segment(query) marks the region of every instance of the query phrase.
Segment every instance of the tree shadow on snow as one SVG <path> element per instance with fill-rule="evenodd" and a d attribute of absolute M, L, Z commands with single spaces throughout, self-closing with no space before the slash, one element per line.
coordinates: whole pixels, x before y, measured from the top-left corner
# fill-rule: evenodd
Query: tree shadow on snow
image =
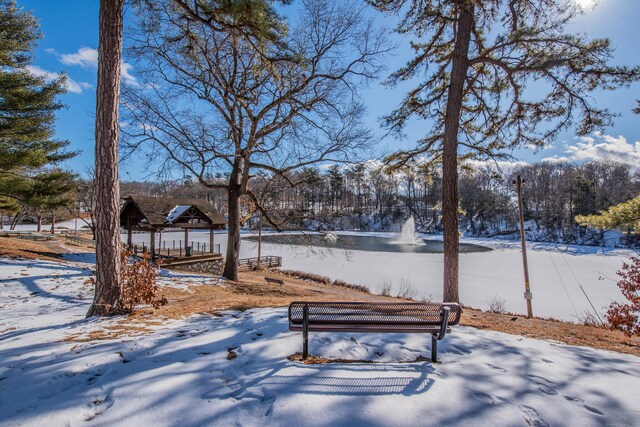
<path fill-rule="evenodd" d="M 33 343 L 4 352 L 5 358 L 17 353 L 25 355 L 3 371 L 0 390 L 19 390 L 27 400 L 18 404 L 11 404 L 0 396 L 0 414 L 10 423 L 29 423 L 31 416 L 89 407 L 105 401 L 117 409 L 99 416 L 98 421 L 112 425 L 128 423 L 132 417 L 148 414 L 149 420 L 161 408 L 171 408 L 162 421 L 168 425 L 213 425 L 242 419 L 257 422 L 264 416 L 275 416 L 271 421 L 315 425 L 382 425 L 391 418 L 377 419 L 373 412 L 359 411 L 360 406 L 379 403 L 370 396 L 399 396 L 397 411 L 410 411 L 414 419 L 424 420 L 424 425 L 455 426 L 463 422 L 469 425 L 481 425 L 493 417 L 494 411 L 510 410 L 510 425 L 553 425 L 554 402 L 579 405 L 593 416 L 593 425 L 612 423 L 633 425 L 635 416 L 602 384 L 577 394 L 571 378 L 594 375 L 626 374 L 631 378 L 640 376 L 640 367 L 623 356 L 579 347 L 563 347 L 562 357 L 570 360 L 571 373 L 541 378 L 546 355 L 556 345 L 546 343 L 527 353 L 500 334 L 475 335 L 473 328 L 461 328 L 443 341 L 440 354 L 443 363 L 379 364 L 340 363 L 321 365 L 305 365 L 286 360 L 286 355 L 298 348 L 299 334 L 288 332 L 286 310 L 228 312 L 222 317 L 191 318 L 188 323 L 169 326 L 153 335 L 141 338 L 84 343 L 69 351 L 69 347 L 50 347 L 51 357 L 41 358 L 42 347 Z M 303 407 L 309 400 L 293 403 L 303 395 L 336 396 L 336 400 L 324 400 L 324 419 L 306 419 Z M 120 397 L 144 392 L 144 399 L 134 405 L 119 402 Z M 454 411 L 438 411 L 439 404 L 453 404 L 449 397 L 456 399 Z M 429 393 L 438 384 L 454 394 Z M 531 399 L 544 398 L 545 405 L 533 406 Z M 275 399 L 289 402 L 273 410 Z M 414 351 L 424 343 L 419 340 L 413 340 Z M 235 350 L 237 357 L 227 360 L 229 350 Z M 20 411 L 29 405 L 28 414 Z M 500 367 L 500 360 L 510 362 Z M 339 418 L 347 412 L 350 418 Z M 484 366 L 479 361 L 492 361 Z"/>

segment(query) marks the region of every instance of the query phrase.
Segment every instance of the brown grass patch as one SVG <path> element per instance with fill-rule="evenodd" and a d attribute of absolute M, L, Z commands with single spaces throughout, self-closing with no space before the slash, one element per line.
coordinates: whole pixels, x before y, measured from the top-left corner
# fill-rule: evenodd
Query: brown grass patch
<path fill-rule="evenodd" d="M 61 255 L 69 251 L 61 247 L 59 241 L 33 241 L 11 237 L 0 237 L 0 257 L 35 259 L 42 259 L 60 261 Z"/>
<path fill-rule="evenodd" d="M 419 355 L 415 360 L 387 362 L 358 359 L 343 359 L 339 358 L 335 359 L 331 359 L 310 355 L 304 361 L 302 358 L 302 353 L 298 352 L 287 357 L 288 360 L 308 365 L 321 364 L 333 364 L 331 363 L 346 364 L 352 363 L 361 364 L 373 364 L 406 363 L 411 363 L 422 362 L 431 360 Z"/>
<path fill-rule="evenodd" d="M 145 335 L 152 333 L 152 330 L 144 326 L 138 326 L 130 323 L 129 319 L 123 319 L 116 325 L 108 326 L 103 329 L 97 330 L 84 334 L 75 334 L 67 336 L 61 341 L 66 342 L 76 342 L 81 343 L 99 340 L 110 340 L 125 337 L 129 337 Z M 74 346 L 71 351 L 76 347 Z"/>
<path fill-rule="evenodd" d="M 283 275 L 312 282 L 317 283 L 350 289 L 352 290 L 369 294 L 371 293 L 370 289 L 365 286 L 350 283 L 336 279 L 335 280 L 325 276 L 294 270 L 279 270 L 279 273 Z"/>
<path fill-rule="evenodd" d="M 640 356 L 640 337 L 630 337 L 619 331 L 593 326 L 570 323 L 549 319 L 528 319 L 522 316 L 507 314 L 488 313 L 473 309 L 465 308 L 461 321 L 462 325 L 483 329 L 491 330 L 538 339 L 555 340 L 569 345 L 584 346 Z"/>

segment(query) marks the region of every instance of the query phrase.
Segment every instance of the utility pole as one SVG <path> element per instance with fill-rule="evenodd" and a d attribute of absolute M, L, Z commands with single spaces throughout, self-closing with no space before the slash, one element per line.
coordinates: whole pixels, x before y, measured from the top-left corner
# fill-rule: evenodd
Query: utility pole
<path fill-rule="evenodd" d="M 522 197 L 522 184 L 524 181 L 519 174 L 516 181 L 518 198 L 519 216 L 521 243 L 524 272 L 525 289 L 524 296 L 527 306 L 527 318 L 533 318 L 532 307 L 532 294 L 530 288 L 528 269 L 524 224 L 524 219 Z"/>
<path fill-rule="evenodd" d="M 262 235 L 263 217 L 262 211 L 260 211 L 259 220 L 258 241 L 258 254 L 257 269 L 260 270 L 261 268 L 261 239 Z"/>

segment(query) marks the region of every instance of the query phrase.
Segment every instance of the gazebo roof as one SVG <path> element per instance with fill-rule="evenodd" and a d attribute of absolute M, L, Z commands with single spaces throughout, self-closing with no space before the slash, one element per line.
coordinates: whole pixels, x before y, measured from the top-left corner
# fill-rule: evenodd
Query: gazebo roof
<path fill-rule="evenodd" d="M 223 216 L 204 200 L 188 200 L 175 198 L 134 196 L 124 197 L 125 202 L 120 211 L 120 220 L 121 226 L 127 226 L 127 218 L 135 219 L 136 225 L 154 228 L 176 227 L 189 228 L 195 223 L 204 223 L 214 226 L 225 226 L 226 222 Z"/>

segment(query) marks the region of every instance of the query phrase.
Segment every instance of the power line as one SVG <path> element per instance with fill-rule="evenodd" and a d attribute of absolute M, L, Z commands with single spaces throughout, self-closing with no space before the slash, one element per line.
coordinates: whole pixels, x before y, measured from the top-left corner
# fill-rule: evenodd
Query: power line
<path fill-rule="evenodd" d="M 600 317 L 591 300 L 588 296 L 586 292 L 580 283 L 572 268 L 571 268 L 563 254 L 561 252 L 561 256 L 567 267 L 571 273 L 588 301 L 600 323 L 604 326 L 605 324 Z"/>
<path fill-rule="evenodd" d="M 551 261 L 557 273 L 562 285 L 569 300 L 572 306 L 577 319 L 579 320 L 579 315 L 570 295 L 557 266 L 551 255 L 552 254 L 548 254 L 549 258 Z"/>

